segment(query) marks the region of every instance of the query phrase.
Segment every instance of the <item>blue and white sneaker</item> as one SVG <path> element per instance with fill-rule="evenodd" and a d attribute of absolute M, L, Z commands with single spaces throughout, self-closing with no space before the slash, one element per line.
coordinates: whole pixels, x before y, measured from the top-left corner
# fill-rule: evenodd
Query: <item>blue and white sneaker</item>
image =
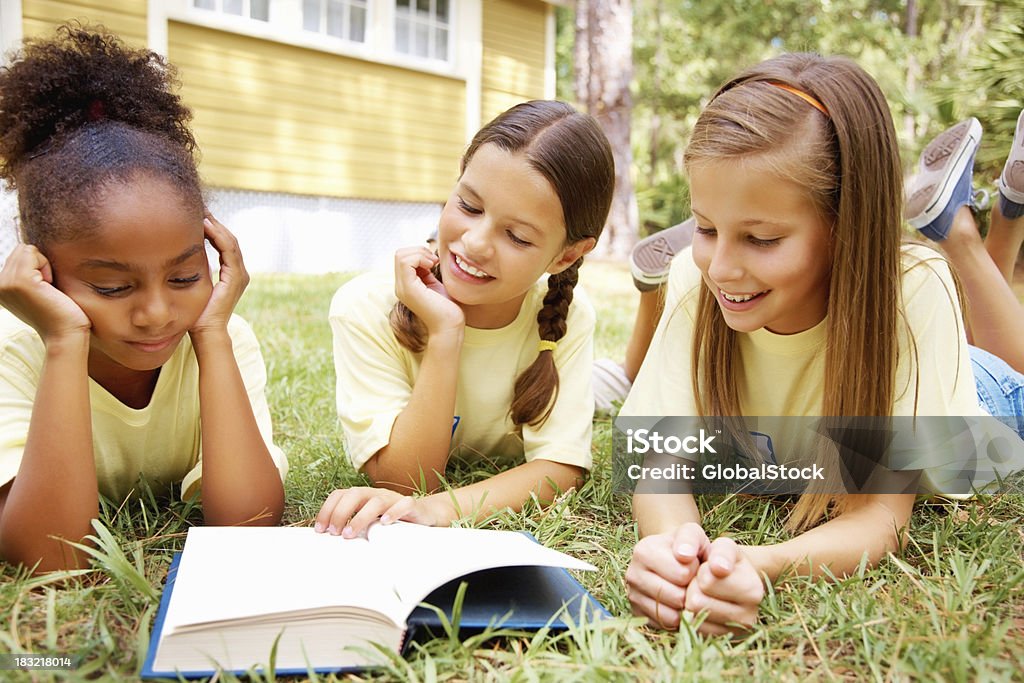
<path fill-rule="evenodd" d="M 1007 159 L 997 184 L 1000 196 L 1000 209 L 1003 216 L 1012 219 L 1024 215 L 1024 109 L 1018 118 L 1015 136 Z"/>
<path fill-rule="evenodd" d="M 641 292 L 653 291 L 667 281 L 672 260 L 676 254 L 692 244 L 696 223 L 692 217 L 681 223 L 657 232 L 638 242 L 631 251 L 630 258 L 631 273 L 636 287 Z"/>
<path fill-rule="evenodd" d="M 976 202 L 972 181 L 974 159 L 982 134 L 982 129 L 978 120 L 972 117 L 955 125 L 941 133 L 924 148 L 918 162 L 919 173 L 912 179 L 907 191 L 906 216 L 909 224 L 931 240 L 942 241 L 948 236 L 955 213 L 964 204 L 976 209 L 983 203 L 987 203 L 987 196 L 982 193 L 983 199 Z"/>

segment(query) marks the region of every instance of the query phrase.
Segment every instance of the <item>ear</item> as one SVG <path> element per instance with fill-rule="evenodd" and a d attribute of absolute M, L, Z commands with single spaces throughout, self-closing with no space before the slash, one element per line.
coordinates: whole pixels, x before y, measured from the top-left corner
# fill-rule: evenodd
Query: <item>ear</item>
<path fill-rule="evenodd" d="M 562 272 L 583 256 L 593 250 L 596 245 L 596 239 L 592 237 L 588 237 L 578 241 L 564 248 L 560 255 L 552 262 L 546 270 L 550 274 L 556 274 Z"/>

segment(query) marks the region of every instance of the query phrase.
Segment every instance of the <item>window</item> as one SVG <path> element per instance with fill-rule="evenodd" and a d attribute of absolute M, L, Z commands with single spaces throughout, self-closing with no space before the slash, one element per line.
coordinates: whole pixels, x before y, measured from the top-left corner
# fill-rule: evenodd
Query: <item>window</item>
<path fill-rule="evenodd" d="M 269 21 L 269 8 L 270 0 L 193 0 L 194 7 L 230 15 L 245 17 L 265 22 Z"/>
<path fill-rule="evenodd" d="M 449 57 L 450 0 L 396 0 L 395 15 L 395 49 L 399 52 L 423 58 L 447 61 Z"/>
<path fill-rule="evenodd" d="M 303 30 L 321 33 L 359 43 L 366 42 L 367 16 L 367 8 L 368 0 L 303 0 Z"/>

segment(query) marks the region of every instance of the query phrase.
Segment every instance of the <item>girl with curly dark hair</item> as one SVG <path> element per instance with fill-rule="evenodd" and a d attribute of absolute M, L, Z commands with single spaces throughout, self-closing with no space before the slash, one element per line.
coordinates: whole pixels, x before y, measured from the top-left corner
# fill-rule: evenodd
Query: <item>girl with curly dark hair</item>
<path fill-rule="evenodd" d="M 211 524 L 277 524 L 283 511 L 285 456 L 272 442 L 270 418 L 264 394 L 265 367 L 250 326 L 232 313 L 249 280 L 234 236 L 206 211 L 195 160 L 195 142 L 188 125 L 191 114 L 174 91 L 177 85 L 174 69 L 155 53 L 127 48 L 116 37 L 75 26 L 62 26 L 54 39 L 30 41 L 11 64 L 0 71 L 0 177 L 18 191 L 21 240 L 0 271 L 0 543 L 0 556 L 42 571 L 79 566 L 85 558 L 65 541 L 81 541 L 98 513 L 100 495 L 119 501 L 131 494 L 140 478 L 159 489 L 180 482 L 182 498 L 201 496 L 205 521 Z M 220 255 L 219 282 L 213 284 L 204 245 L 207 240 Z"/>

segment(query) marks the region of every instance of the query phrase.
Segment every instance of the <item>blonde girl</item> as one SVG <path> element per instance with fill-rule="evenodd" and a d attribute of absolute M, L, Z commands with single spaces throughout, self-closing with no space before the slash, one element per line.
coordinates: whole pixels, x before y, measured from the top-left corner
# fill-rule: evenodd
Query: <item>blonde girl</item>
<path fill-rule="evenodd" d="M 376 486 L 333 491 L 316 517 L 316 529 L 348 537 L 358 535 L 376 518 L 442 525 L 462 516 L 483 516 L 503 507 L 519 508 L 535 493 L 541 501 L 575 485 L 589 468 L 593 402 L 591 386 L 593 308 L 575 289 L 582 257 L 595 246 L 608 213 L 615 181 L 610 145 L 594 119 L 559 101 L 531 101 L 506 111 L 478 132 L 463 156 L 460 176 L 440 216 L 436 254 L 421 246 L 398 251 L 393 277 L 370 273 L 345 284 L 331 304 L 338 410 L 350 462 L 369 476 Z M 502 463 L 505 470 L 483 481 L 438 492 L 450 459 L 487 459 Z"/>
<path fill-rule="evenodd" d="M 899 153 L 888 105 L 874 80 L 849 59 L 790 53 L 765 62 L 731 80 L 718 91 L 697 120 L 685 157 L 697 227 L 692 248 L 673 262 L 665 314 L 621 414 L 639 416 L 981 416 L 955 285 L 947 263 L 932 249 L 901 244 L 903 191 Z M 683 610 L 707 613 L 701 630 L 718 634 L 753 624 L 764 592 L 762 577 L 772 581 L 787 571 L 844 574 L 854 571 L 865 556 L 871 565 L 898 548 L 918 491 L 940 488 L 926 471 L 894 471 L 879 492 L 854 495 L 801 494 L 788 524 L 799 534 L 777 545 L 740 545 L 728 538 L 707 539 L 694 497 L 687 493 L 635 494 L 634 513 L 641 533 L 626 578 L 633 610 L 665 628 L 677 628 Z M 769 434 L 776 459 L 784 463 L 800 446 L 783 434 Z"/>
<path fill-rule="evenodd" d="M 4 559 L 44 570 L 75 567 L 85 560 L 62 540 L 79 541 L 90 533 L 101 495 L 118 502 L 132 494 L 140 478 L 157 490 L 180 483 L 182 498 L 201 496 L 204 519 L 209 524 L 277 524 L 283 512 L 285 457 L 271 442 L 271 425 L 264 394 L 265 372 L 257 341 L 248 325 L 232 313 L 249 279 L 233 236 L 206 212 L 193 155 L 195 144 L 187 125 L 190 114 L 173 91 L 173 71 L 156 53 L 128 49 L 114 37 L 65 25 L 54 39 L 31 42 L 0 75 L 0 174 L 17 191 L 23 243 L 13 250 L 0 273 L 0 550 Z M 212 283 L 204 245 L 208 240 L 221 256 L 219 282 Z"/>

